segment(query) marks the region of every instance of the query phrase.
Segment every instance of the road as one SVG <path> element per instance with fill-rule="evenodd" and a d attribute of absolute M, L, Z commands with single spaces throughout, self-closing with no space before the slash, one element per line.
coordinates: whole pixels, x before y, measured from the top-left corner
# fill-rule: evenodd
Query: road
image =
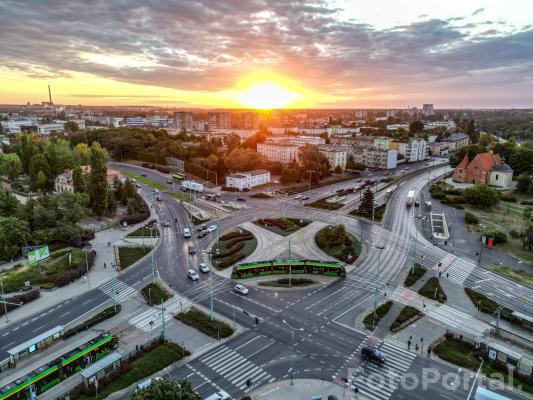
<path fill-rule="evenodd" d="M 248 221 L 281 215 L 345 225 L 349 232 L 362 236 L 366 246 L 366 257 L 347 278 L 319 288 L 284 291 L 263 290 L 258 287 L 251 287 L 248 296 L 239 296 L 232 291 L 234 282 L 214 274 L 215 311 L 247 328 L 244 333 L 171 372 L 172 377 L 187 377 L 203 396 L 221 387 L 237 398 L 248 391 L 244 383 L 250 377 L 254 387 L 277 379 L 296 378 L 314 378 L 340 381 L 343 377 L 353 376 L 358 385 L 370 398 L 381 399 L 421 398 L 438 397 L 445 392 L 441 385 L 434 384 L 425 389 L 418 387 L 413 391 L 407 391 L 395 383 L 378 390 L 365 384 L 365 377 L 375 371 L 360 359 L 359 350 L 370 337 L 354 328 L 358 316 L 395 287 L 407 258 L 411 256 L 412 244 L 417 229 L 414 209 L 405 207 L 405 196 L 408 190 L 419 191 L 430 178 L 442 174 L 444 167 L 431 172 L 413 177 L 398 188 L 391 197 L 383 226 L 363 221 L 339 213 L 304 208 L 299 200 L 288 198 L 272 200 L 247 199 L 247 208 L 216 221 L 221 232 Z M 188 268 L 197 270 L 203 253 L 187 254 L 190 243 L 198 249 L 205 249 L 214 238 L 213 234 L 199 240 L 194 236 L 189 241 L 182 238 L 182 227 L 191 225 L 178 201 L 166 193 L 160 193 L 162 201 L 156 201 L 154 192 L 143 186 L 143 190 L 160 219 L 171 221 L 171 226 L 161 230 L 161 241 L 154 254 L 155 273 L 186 299 L 209 307 L 209 277 L 199 271 L 200 281 L 192 282 L 185 276 Z M 0 330 L 0 359 L 6 358 L 6 350 L 56 325 L 71 323 L 105 303 L 111 304 L 110 284 L 104 285 Z M 379 343 L 387 354 L 392 375 L 401 380 L 405 374 L 421 376 L 422 368 L 432 367 L 439 371 L 449 371 L 447 367 L 405 351 L 387 343 Z M 122 272 L 117 282 L 120 300 L 124 301 L 133 291 L 147 284 L 152 277 L 152 266 L 149 259 Z M 418 236 L 417 257 L 430 267 L 450 254 Z M 506 304 L 517 307 L 524 295 L 531 296 L 531 290 L 521 286 L 522 295 L 507 289 Z M 164 184 L 166 180 L 162 174 L 135 166 L 119 166 L 137 173 L 145 172 L 149 178 Z M 478 272 L 475 267 L 464 278 L 464 284 L 475 283 Z M 516 287 L 514 283 L 502 278 L 501 287 Z M 448 398 L 466 398 L 465 393 L 458 390 L 456 397 L 447 393 Z M 479 291 L 495 290 L 480 284 Z M 380 244 L 385 245 L 381 251 L 375 246 Z M 510 398 L 521 398 L 508 393 Z M 317 192 L 331 189 L 319 188 Z"/>

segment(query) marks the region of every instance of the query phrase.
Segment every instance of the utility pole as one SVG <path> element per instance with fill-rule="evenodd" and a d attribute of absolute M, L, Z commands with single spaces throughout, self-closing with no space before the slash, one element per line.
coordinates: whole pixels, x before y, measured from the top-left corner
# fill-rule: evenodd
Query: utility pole
<path fill-rule="evenodd" d="M 8 315 L 7 305 L 4 293 L 3 284 L 3 280 L 1 276 L 0 278 L 0 284 L 2 295 L 2 300 L 4 304 L 4 307 L 6 319 L 6 323 L 8 323 L 9 322 Z"/>
<path fill-rule="evenodd" d="M 415 272 L 416 254 L 416 247 L 417 243 L 418 231 L 416 224 L 416 220 L 414 224 L 415 226 L 415 239 L 413 248 L 412 265 L 412 274 L 416 273 Z"/>
<path fill-rule="evenodd" d="M 85 247 L 83 250 L 85 254 L 86 268 L 86 274 L 88 286 L 89 290 L 91 286 L 90 285 L 89 274 L 89 270 L 87 254 L 87 250 Z"/>
<path fill-rule="evenodd" d="M 162 337 L 164 341 L 166 333 L 165 318 L 165 310 L 163 302 L 163 300 L 161 297 L 161 305 L 162 323 Z"/>
<path fill-rule="evenodd" d="M 210 318 L 212 322 L 214 319 L 214 310 L 213 283 L 213 275 L 212 268 L 213 268 L 211 260 L 211 253 L 210 251 L 209 255 L 211 267 L 209 270 L 210 272 Z"/>
<path fill-rule="evenodd" d="M 291 254 L 291 244 L 289 239 L 288 259 L 289 257 L 289 288 L 292 287 L 292 271 Z"/>
<path fill-rule="evenodd" d="M 156 281 L 155 272 L 155 263 L 154 258 L 153 243 L 152 228 L 150 228 L 150 235 L 152 248 L 151 255 L 152 273 L 152 285 L 155 285 Z"/>
<path fill-rule="evenodd" d="M 115 315 L 116 313 L 116 307 L 117 303 L 116 298 L 116 291 L 115 280 L 115 276 L 113 272 L 112 284 L 113 296 L 112 295 L 114 311 Z"/>
<path fill-rule="evenodd" d="M 377 315 L 377 299 L 380 281 L 380 277 L 381 257 L 381 253 L 385 246 L 384 245 L 384 244 L 379 243 L 381 244 L 375 245 L 378 250 L 377 270 L 376 281 L 376 285 L 374 295 L 373 326 L 373 330 L 375 327 L 375 322 Z"/>

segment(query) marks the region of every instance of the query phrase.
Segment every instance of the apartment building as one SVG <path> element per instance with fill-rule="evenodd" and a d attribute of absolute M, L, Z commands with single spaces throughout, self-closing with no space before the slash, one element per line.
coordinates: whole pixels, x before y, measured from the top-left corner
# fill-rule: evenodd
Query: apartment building
<path fill-rule="evenodd" d="M 275 137 L 269 138 L 269 141 L 276 143 L 293 145 L 301 147 L 306 144 L 315 145 L 323 145 L 326 143 L 325 139 L 321 137 L 311 136 L 277 136 Z"/>
<path fill-rule="evenodd" d="M 415 138 L 406 142 L 398 141 L 394 141 L 390 143 L 390 148 L 394 150 L 398 151 L 398 153 L 403 155 L 408 163 L 423 160 L 426 158 L 427 152 L 427 142 L 424 140 L 419 138 Z"/>
<path fill-rule="evenodd" d="M 346 165 L 348 157 L 349 146 L 334 145 L 323 145 L 319 146 L 319 150 L 328 160 L 330 164 L 331 169 L 335 169 L 338 165 L 342 170 L 346 169 Z"/>
<path fill-rule="evenodd" d="M 257 153 L 258 153 L 264 156 L 269 160 L 287 164 L 298 160 L 299 146 L 278 143 L 268 142 L 263 143 L 257 143 Z"/>
<path fill-rule="evenodd" d="M 443 142 L 448 144 L 448 147 L 449 151 L 455 151 L 463 147 L 468 146 L 470 142 L 470 138 L 468 135 L 464 134 L 455 134 L 451 135 L 442 141 Z"/>
<path fill-rule="evenodd" d="M 226 187 L 231 188 L 236 188 L 242 191 L 246 188 L 249 189 L 261 185 L 266 184 L 270 182 L 270 172 L 266 170 L 252 170 L 254 171 L 242 172 L 237 172 L 234 174 L 226 176 Z"/>
<path fill-rule="evenodd" d="M 228 112 L 208 112 L 208 118 L 207 122 L 208 126 L 208 130 L 211 131 L 217 129 L 231 129 L 231 114 Z"/>
<path fill-rule="evenodd" d="M 179 130 L 183 129 L 187 132 L 192 132 L 193 130 L 193 119 L 192 112 L 186 112 L 182 111 L 180 112 L 175 112 L 174 115 L 174 124 L 175 128 Z"/>
<path fill-rule="evenodd" d="M 60 132 L 64 132 L 64 124 L 62 123 L 51 123 L 49 124 L 41 124 L 37 125 L 37 131 L 38 135 L 49 135 L 52 133 Z"/>
<path fill-rule="evenodd" d="M 254 112 L 245 112 L 243 115 L 243 119 L 242 128 L 245 130 L 258 130 L 259 128 L 259 117 L 258 113 Z"/>
<path fill-rule="evenodd" d="M 368 167 L 382 169 L 389 169 L 396 168 L 397 164 L 397 151 L 392 149 L 382 149 L 367 147 L 354 146 L 351 151 L 354 162 L 366 165 Z"/>

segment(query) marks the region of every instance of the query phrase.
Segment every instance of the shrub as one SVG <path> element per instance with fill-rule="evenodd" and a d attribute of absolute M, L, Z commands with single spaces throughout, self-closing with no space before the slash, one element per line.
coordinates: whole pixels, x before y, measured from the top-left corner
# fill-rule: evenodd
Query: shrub
<path fill-rule="evenodd" d="M 231 256 L 227 257 L 222 261 L 221 261 L 215 265 L 219 268 L 223 269 L 228 267 L 238 262 L 246 257 L 246 255 L 242 253 L 238 253 Z"/>
<path fill-rule="evenodd" d="M 532 201 L 525 200 L 521 202 L 521 205 L 533 205 L 533 201 Z"/>
<path fill-rule="evenodd" d="M 513 229 L 509 231 L 509 235 L 513 238 L 518 239 L 516 238 L 520 238 L 520 232 L 517 231 Z"/>
<path fill-rule="evenodd" d="M 465 214 L 465 222 L 468 224 L 479 224 L 479 220 L 478 219 L 474 214 L 467 212 Z"/>
<path fill-rule="evenodd" d="M 501 199 L 502 201 L 509 202 L 516 202 L 518 201 L 516 197 L 512 196 L 502 196 Z"/>
<path fill-rule="evenodd" d="M 223 252 L 213 254 L 213 258 L 222 258 L 231 256 L 240 251 L 245 245 L 245 243 L 241 242 L 239 242 L 231 249 L 227 251 L 222 253 Z"/>
<path fill-rule="evenodd" d="M 250 234 L 250 232 L 246 231 L 243 230 L 242 232 L 238 232 L 238 231 L 228 233 L 224 235 L 219 238 L 220 241 L 226 241 L 231 239 L 240 237 L 245 236 Z"/>
<path fill-rule="evenodd" d="M 507 241 L 507 235 L 505 232 L 499 231 L 491 231 L 493 232 L 489 232 L 488 235 L 489 237 L 493 238 L 494 242 L 494 244 L 499 244 L 508 242 Z"/>
<path fill-rule="evenodd" d="M 131 214 L 124 216 L 121 220 L 121 224 L 123 224 L 123 222 L 127 222 L 128 226 L 129 225 L 141 222 L 145 220 L 150 216 L 149 212 L 145 212 L 143 213 Z"/>
<path fill-rule="evenodd" d="M 464 210 L 464 206 L 460 204 L 451 204 L 452 207 L 460 210 Z"/>
<path fill-rule="evenodd" d="M 236 244 L 245 241 L 252 240 L 253 238 L 254 237 L 250 234 L 251 235 L 243 236 L 231 240 L 227 243 L 226 243 L 224 247 L 227 249 L 229 249 Z"/>

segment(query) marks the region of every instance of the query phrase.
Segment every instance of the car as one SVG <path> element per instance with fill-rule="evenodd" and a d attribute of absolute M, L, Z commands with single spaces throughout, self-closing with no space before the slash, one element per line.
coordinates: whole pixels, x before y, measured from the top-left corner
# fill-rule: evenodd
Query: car
<path fill-rule="evenodd" d="M 208 231 L 206 230 L 202 230 L 204 231 L 199 232 L 197 236 L 198 239 L 201 239 L 205 237 L 206 235 L 207 237 Z"/>
<path fill-rule="evenodd" d="M 156 377 L 154 378 L 149 378 L 137 384 L 135 390 L 138 391 L 143 390 L 149 387 L 150 385 L 156 381 L 161 381 L 164 379 L 160 377 Z"/>
<path fill-rule="evenodd" d="M 188 250 L 189 254 L 193 255 L 194 253 L 195 255 L 196 251 L 194 247 L 195 246 L 189 246 Z"/>
<path fill-rule="evenodd" d="M 170 185 L 174 184 L 173 183 L 173 181 L 171 180 L 167 180 L 166 183 Z"/>
<path fill-rule="evenodd" d="M 244 202 L 247 200 L 243 197 L 239 197 L 238 199 L 237 197 L 237 201 Z"/>
<path fill-rule="evenodd" d="M 192 269 L 189 269 L 187 272 L 187 277 L 193 281 L 199 280 L 199 276 L 197 272 Z"/>
<path fill-rule="evenodd" d="M 200 263 L 199 268 L 201 272 L 208 273 L 210 270 L 208 266 L 204 263 L 202 263 L 204 262 Z"/>
<path fill-rule="evenodd" d="M 188 227 L 184 227 L 183 230 L 183 237 L 185 238 L 189 238 L 191 237 L 191 233 L 189 228 Z"/>
<path fill-rule="evenodd" d="M 246 295 L 248 294 L 248 290 L 244 285 L 238 284 L 236 286 L 235 284 L 234 291 L 237 293 L 242 295 Z"/>
<path fill-rule="evenodd" d="M 162 201 L 162 199 L 158 194 L 156 197 L 157 202 L 158 201 Z"/>
<path fill-rule="evenodd" d="M 146 173 L 142 173 L 141 176 L 146 177 L 147 176 Z"/>
<path fill-rule="evenodd" d="M 307 200 L 311 197 L 307 196 L 304 196 L 303 195 L 302 200 Z"/>
<path fill-rule="evenodd" d="M 141 188 L 141 185 L 137 183 L 135 185 L 136 188 Z"/>
<path fill-rule="evenodd" d="M 215 195 L 213 196 L 218 197 L 222 197 L 222 194 L 220 193 L 215 193 Z"/>
<path fill-rule="evenodd" d="M 229 394 L 225 391 L 221 389 L 215 393 L 205 398 L 204 400 L 231 400 L 231 398 Z"/>
<path fill-rule="evenodd" d="M 165 227 L 170 227 L 170 222 L 169 221 L 165 221 L 164 224 Z"/>
<path fill-rule="evenodd" d="M 336 193 L 340 193 L 344 191 L 346 189 L 340 188 L 336 190 Z"/>
<path fill-rule="evenodd" d="M 420 206 L 420 202 L 419 201 L 415 201 L 414 205 L 417 207 Z"/>
<path fill-rule="evenodd" d="M 200 232 L 207 229 L 208 228 L 207 224 L 203 224 L 197 228 L 197 231 Z"/>
<path fill-rule="evenodd" d="M 294 196 L 294 200 L 295 198 L 297 200 L 302 198 L 302 195 L 298 194 L 299 195 Z"/>
<path fill-rule="evenodd" d="M 218 229 L 219 228 L 215 225 L 210 225 L 207 229 L 208 233 L 210 233 Z"/>
<path fill-rule="evenodd" d="M 385 354 L 375 347 L 365 346 L 361 349 L 361 355 L 364 360 L 368 360 L 379 364 L 382 365 L 385 363 Z"/>

